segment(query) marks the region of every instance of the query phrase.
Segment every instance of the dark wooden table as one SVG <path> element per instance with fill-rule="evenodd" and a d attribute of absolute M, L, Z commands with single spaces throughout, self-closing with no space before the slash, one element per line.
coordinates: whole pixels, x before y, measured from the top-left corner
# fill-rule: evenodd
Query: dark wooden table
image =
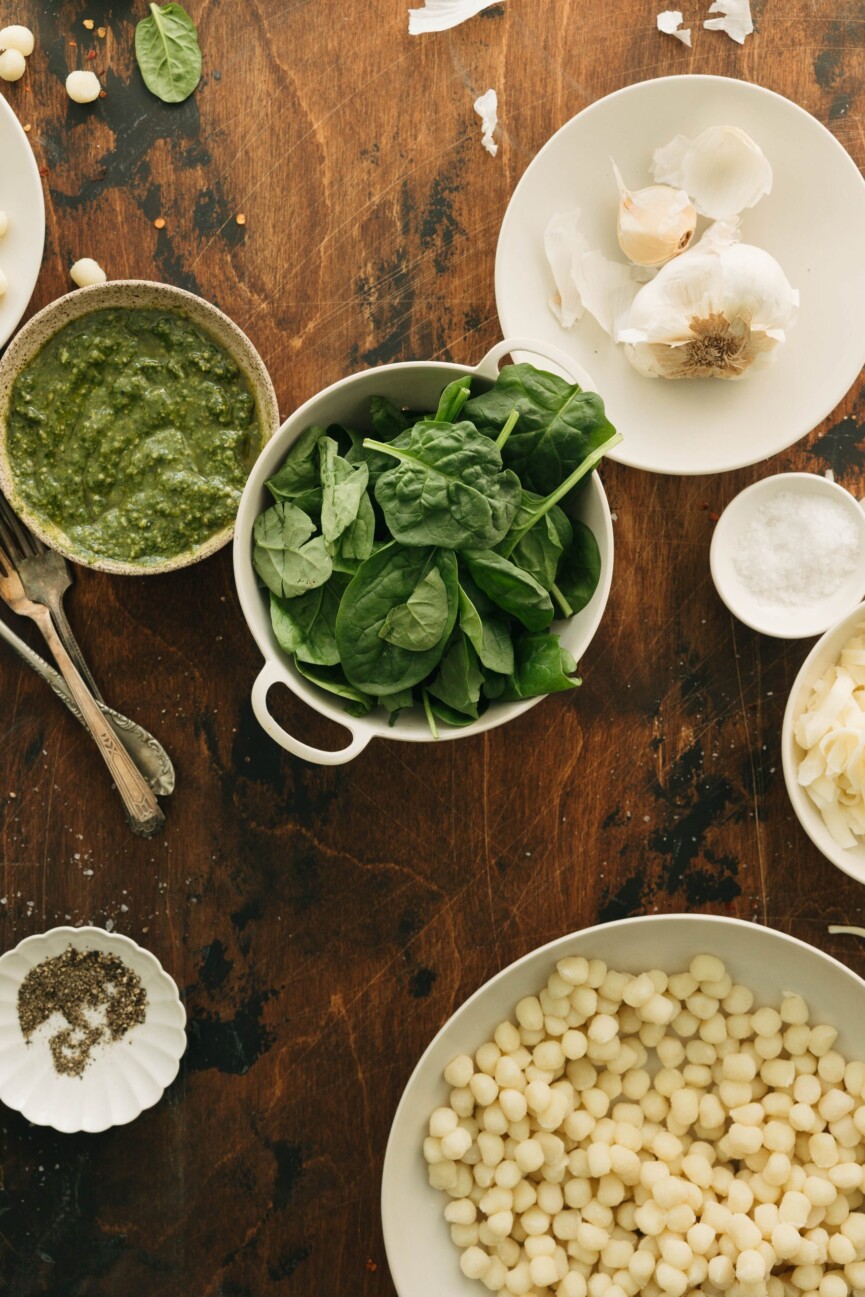
<path fill-rule="evenodd" d="M 779 732 L 787 692 L 808 645 L 763 639 L 730 619 L 709 581 L 708 550 L 715 516 L 741 487 L 775 469 L 827 470 L 862 494 L 861 392 L 855 389 L 822 428 L 773 462 L 720 478 L 674 480 L 607 465 L 602 474 L 616 517 L 616 568 L 609 608 L 584 663 L 584 688 L 484 737 L 438 746 L 376 742 L 349 767 L 323 770 L 289 758 L 256 727 L 248 697 L 260 658 L 239 612 L 228 553 L 168 578 L 120 579 L 79 571 L 70 614 L 109 698 L 158 734 L 175 757 L 179 779 L 164 836 L 149 844 L 130 837 L 94 746 L 38 679 L 0 651 L 0 949 L 60 922 L 110 924 L 151 948 L 182 986 L 191 1025 L 183 1072 L 161 1103 L 126 1129 L 69 1138 L 0 1114 L 0 1288 L 7 1296 L 294 1297 L 392 1296 L 378 1218 L 379 1175 L 391 1116 L 415 1060 L 436 1030 L 470 991 L 515 957 L 566 931 L 626 915 L 686 909 L 740 916 L 796 934 L 865 972 L 865 955 L 850 938 L 829 938 L 827 922 L 863 922 L 863 890 L 818 856 L 791 815 L 780 768 Z M 865 53 L 862 0 L 756 0 L 757 33 L 742 48 L 698 26 L 708 4 L 691 5 L 693 52 L 655 31 L 656 4 L 509 0 L 449 34 L 408 38 L 405 1 L 189 0 L 204 50 L 204 80 L 191 100 L 169 108 L 146 93 L 132 61 L 132 23 L 146 5 L 1 0 L 0 23 L 29 21 L 38 41 L 24 81 L 1 89 L 27 127 L 45 182 L 48 239 L 32 310 L 68 290 L 70 262 L 94 255 L 112 277 L 160 278 L 210 297 L 247 331 L 269 367 L 284 414 L 331 381 L 365 366 L 416 357 L 474 362 L 498 337 L 492 269 L 499 223 L 517 179 L 549 134 L 597 97 L 643 78 L 692 71 L 745 77 L 792 97 L 824 122 L 862 164 Z M 483 152 L 472 100 L 491 84 L 498 88 L 503 141 L 496 160 Z M 91 109 L 69 104 L 61 81 L 71 66 L 95 67 L 108 94 Z M 285 703 L 296 722 L 325 738 L 315 719 Z"/>

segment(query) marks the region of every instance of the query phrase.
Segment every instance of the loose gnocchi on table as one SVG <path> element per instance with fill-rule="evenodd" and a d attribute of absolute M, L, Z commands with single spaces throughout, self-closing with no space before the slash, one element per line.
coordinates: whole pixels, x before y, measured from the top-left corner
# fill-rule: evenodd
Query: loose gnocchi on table
<path fill-rule="evenodd" d="M 838 1031 L 827 1024 L 810 1025 L 806 1000 L 791 991 L 777 1007 L 755 1007 L 754 992 L 733 982 L 720 958 L 704 953 L 672 976 L 656 969 L 633 976 L 579 956 L 561 959 L 540 994 L 526 997 L 475 1054 L 455 1057 L 444 1070 L 450 1102 L 432 1113 L 423 1147 L 430 1185 L 450 1196 L 444 1212 L 464 1275 L 507 1297 L 685 1297 L 691 1293 L 735 1297 L 865 1297 L 865 1061 L 848 1062 L 833 1048 Z"/>

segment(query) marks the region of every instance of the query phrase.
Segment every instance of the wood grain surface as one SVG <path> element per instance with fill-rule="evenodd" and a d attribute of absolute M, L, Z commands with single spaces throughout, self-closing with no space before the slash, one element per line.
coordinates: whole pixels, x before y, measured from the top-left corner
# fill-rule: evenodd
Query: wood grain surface
<path fill-rule="evenodd" d="M 375 742 L 349 767 L 323 770 L 289 758 L 256 727 L 248 696 L 261 659 L 239 612 L 228 552 L 173 576 L 125 579 L 78 571 L 69 613 L 109 701 L 156 732 L 175 758 L 179 778 L 164 836 L 150 843 L 131 838 L 95 747 L 47 689 L 0 645 L 0 948 L 61 922 L 110 924 L 151 948 L 183 988 L 190 1040 L 181 1076 L 155 1109 L 106 1135 L 66 1137 L 0 1113 L 0 1288 L 9 1297 L 179 1297 L 393 1297 L 379 1225 L 381 1163 L 393 1110 L 418 1055 L 469 992 L 518 955 L 570 929 L 627 915 L 685 909 L 739 916 L 795 933 L 865 973 L 865 953 L 853 938 L 828 936 L 828 922 L 863 923 L 863 890 L 820 857 L 795 822 L 783 786 L 778 739 L 787 692 L 809 645 L 764 639 L 730 618 L 709 581 L 708 549 L 716 514 L 746 484 L 778 469 L 827 470 L 862 495 L 862 394 L 858 387 L 809 439 L 767 464 L 713 479 L 664 479 L 606 464 L 602 474 L 616 518 L 616 567 L 607 614 L 583 664 L 584 686 L 485 736 L 437 746 Z M 707 71 L 759 82 L 794 99 L 827 125 L 860 165 L 865 161 L 865 8 L 860 0 L 756 0 L 757 31 L 742 48 L 699 27 L 708 3 L 690 4 L 693 51 L 655 31 L 657 3 L 508 0 L 452 32 L 410 39 L 404 0 L 187 0 L 200 29 L 205 75 L 195 96 L 173 108 L 148 95 L 134 65 L 131 34 L 144 2 L 0 0 L 0 23 L 29 22 L 38 40 L 24 80 L 1 90 L 27 128 L 45 183 L 48 239 L 32 311 L 69 289 L 69 263 L 94 255 L 113 277 L 157 278 L 203 293 L 243 326 L 269 366 L 284 415 L 328 383 L 363 367 L 416 357 L 475 362 L 500 335 L 492 290 L 496 234 L 515 183 L 550 133 L 596 98 L 645 77 Z M 502 145 L 495 160 L 483 152 L 472 100 L 490 85 L 499 91 Z M 69 103 L 62 80 L 73 66 L 95 67 L 108 93 L 90 109 Z M 318 740 L 328 727 L 284 699 L 285 713 Z"/>

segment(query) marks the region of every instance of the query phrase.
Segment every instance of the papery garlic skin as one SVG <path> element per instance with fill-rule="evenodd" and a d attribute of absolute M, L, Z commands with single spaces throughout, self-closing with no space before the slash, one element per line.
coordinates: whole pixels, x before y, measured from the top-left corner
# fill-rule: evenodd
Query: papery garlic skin
<path fill-rule="evenodd" d="M 753 206 L 764 196 L 771 192 L 773 177 L 771 164 L 753 139 L 737 127 L 710 127 L 693 140 L 681 134 L 653 153 L 652 175 L 657 182 L 680 187 L 688 192 L 698 213 L 716 220 L 732 217 Z"/>
<path fill-rule="evenodd" d="M 648 268 L 611 261 L 591 246 L 580 228 L 580 208 L 568 212 L 555 214 L 547 224 L 544 239 L 545 253 L 551 269 L 557 292 L 550 300 L 550 307 L 563 328 L 571 328 L 587 311 L 611 338 L 627 314 L 638 290 L 655 272 Z"/>
<path fill-rule="evenodd" d="M 634 368 L 646 377 L 738 379 L 771 361 L 795 317 L 799 298 L 798 291 L 792 288 L 777 261 L 761 248 L 732 241 L 723 231 L 664 266 L 652 282 L 640 289 L 615 340 L 626 344 L 626 356 Z"/>
<path fill-rule="evenodd" d="M 620 248 L 631 261 L 640 266 L 660 266 L 686 249 L 690 243 L 696 228 L 697 212 L 686 192 L 664 184 L 649 186 L 633 192 L 627 189 L 617 166 L 612 163 L 619 192 L 619 204 L 617 220 L 617 235 Z"/>

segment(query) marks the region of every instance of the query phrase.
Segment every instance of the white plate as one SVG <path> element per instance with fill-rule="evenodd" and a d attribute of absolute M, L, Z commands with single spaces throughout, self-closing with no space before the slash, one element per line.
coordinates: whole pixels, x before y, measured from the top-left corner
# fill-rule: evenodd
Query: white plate
<path fill-rule="evenodd" d="M 66 1133 L 82 1131 L 97 1132 L 132 1121 L 145 1109 L 155 1105 L 176 1075 L 187 1041 L 185 1031 L 186 1015 L 175 984 L 154 955 L 126 936 L 88 925 L 78 928 L 63 926 L 26 938 L 0 958 L 0 1100 L 34 1124 L 49 1126 Z M 104 951 L 118 956 L 138 974 L 147 994 L 145 1020 L 117 1041 L 98 1046 L 81 1076 L 60 1075 L 54 1070 L 48 1043 L 49 1027 L 40 1027 L 28 1044 L 18 1021 L 17 1004 L 18 990 L 25 976 L 36 965 L 65 951 L 71 944 L 75 949 Z"/>
<path fill-rule="evenodd" d="M 845 848 L 838 844 L 827 827 L 820 812 L 810 797 L 798 783 L 798 767 L 805 754 L 794 736 L 795 727 L 806 706 L 815 683 L 838 659 L 845 644 L 860 629 L 865 627 L 865 602 L 856 607 L 826 632 L 811 649 L 793 683 L 785 710 L 781 736 L 782 765 L 786 787 L 794 811 L 802 827 L 812 842 L 830 862 L 860 883 L 865 883 L 865 841 L 860 841 L 855 847 Z"/>
<path fill-rule="evenodd" d="M 563 937 L 527 955 L 495 976 L 462 1005 L 436 1036 L 413 1071 L 394 1118 L 384 1162 L 382 1192 L 382 1222 L 388 1262 L 399 1297 L 484 1297 L 486 1290 L 480 1282 L 463 1277 L 459 1267 L 459 1251 L 452 1242 L 442 1212 L 448 1197 L 429 1187 L 421 1147 L 431 1112 L 448 1100 L 449 1088 L 442 1078 L 443 1068 L 459 1053 L 473 1054 L 503 1019 L 511 1018 L 517 1001 L 543 987 L 557 960 L 571 954 L 602 958 L 613 968 L 633 973 L 658 966 L 670 972 L 686 968 L 694 955 L 705 952 L 720 955 L 733 977 L 754 989 L 758 1004 L 777 1004 L 785 990 L 799 991 L 809 1003 L 812 1022 L 828 1022 L 840 1028 L 837 1048 L 849 1058 L 865 1058 L 865 983 L 836 960 L 795 939 L 751 923 L 711 916 L 676 915 L 643 917 L 614 922 Z"/>
<path fill-rule="evenodd" d="M 0 267 L 8 282 L 7 291 L 0 299 L 0 347 L 8 340 L 30 301 L 42 261 L 45 226 L 43 187 L 36 162 L 26 135 L 9 103 L 0 94 L 0 209 L 6 212 L 8 219 L 8 231 L 0 241 Z"/>
<path fill-rule="evenodd" d="M 816 474 L 800 473 L 781 473 L 765 478 L 742 491 L 727 505 L 716 526 L 710 548 L 710 569 L 717 592 L 729 610 L 746 625 L 764 634 L 780 638 L 797 639 L 821 634 L 865 596 L 865 512 L 853 495 L 838 484 Z M 834 501 L 845 509 L 859 532 L 860 562 L 833 593 L 807 605 L 793 606 L 767 603 L 756 598 L 741 579 L 735 564 L 739 539 L 760 508 L 781 492 L 798 497 Z"/>
<path fill-rule="evenodd" d="M 788 447 L 825 419 L 854 383 L 865 361 L 865 186 L 856 165 L 831 133 L 799 106 L 762 87 L 727 78 L 695 75 L 655 79 L 628 87 L 591 105 L 560 129 L 538 153 L 520 180 L 505 214 L 497 247 L 495 282 L 498 312 L 504 333 L 525 333 L 563 348 L 593 375 L 612 421 L 625 438 L 609 457 L 641 469 L 672 474 L 710 474 L 754 463 Z M 634 371 L 618 348 L 587 315 L 570 330 L 562 329 L 548 306 L 554 286 L 543 248 L 544 230 L 551 215 L 579 207 L 588 242 L 611 258 L 623 260 L 615 235 L 617 195 L 609 158 L 614 157 L 631 189 L 652 182 L 648 169 L 653 151 L 680 132 L 693 136 L 712 125 L 737 125 L 755 138 L 774 168 L 773 192 L 742 216 L 743 239 L 765 248 L 777 259 L 802 297 L 798 318 L 774 365 L 741 381 L 648 379 Z"/>

